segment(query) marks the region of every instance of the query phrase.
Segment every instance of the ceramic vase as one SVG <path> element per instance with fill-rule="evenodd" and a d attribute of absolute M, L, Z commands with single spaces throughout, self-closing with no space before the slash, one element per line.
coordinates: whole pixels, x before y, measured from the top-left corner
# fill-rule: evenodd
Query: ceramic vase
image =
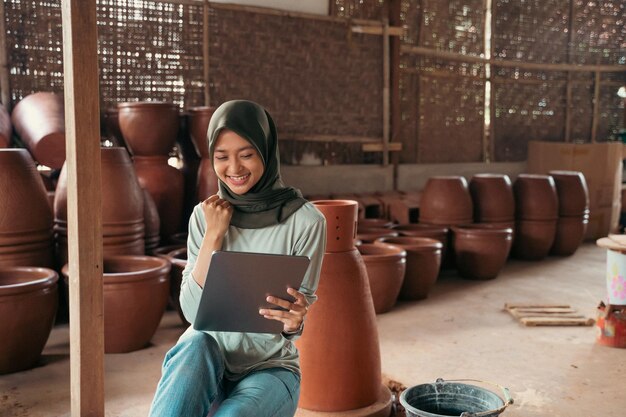
<path fill-rule="evenodd" d="M 496 278 L 505 264 L 512 246 L 513 228 L 500 228 L 477 225 L 452 227 L 455 252 L 456 267 L 463 278 L 484 280 Z"/>
<path fill-rule="evenodd" d="M 429 178 L 421 195 L 419 221 L 421 223 L 445 225 L 451 225 L 471 223 L 473 219 L 473 206 L 467 183 L 464 177 L 458 176 L 435 176 Z"/>
<path fill-rule="evenodd" d="M 10 116 L 6 109 L 4 105 L 0 104 L 0 148 L 5 148 L 9 147 L 11 142 L 13 129 Z"/>
<path fill-rule="evenodd" d="M 469 188 L 473 203 L 474 213 L 474 221 L 478 223 L 505 222 L 514 221 L 515 217 L 515 202 L 510 178 L 506 175 L 498 174 L 485 174 L 475 174 L 470 181 Z"/>
<path fill-rule="evenodd" d="M 362 244 L 357 247 L 365 263 L 366 268 L 376 314 L 382 314 L 391 310 L 396 302 L 404 279 L 406 268 L 406 251 L 397 246 L 381 244 Z"/>
<path fill-rule="evenodd" d="M 174 145 L 177 137 L 179 126 L 179 108 L 172 103 L 144 101 L 142 102 L 130 102 L 118 104 L 119 116 L 119 125 L 126 145 L 133 156 L 167 156 Z"/>

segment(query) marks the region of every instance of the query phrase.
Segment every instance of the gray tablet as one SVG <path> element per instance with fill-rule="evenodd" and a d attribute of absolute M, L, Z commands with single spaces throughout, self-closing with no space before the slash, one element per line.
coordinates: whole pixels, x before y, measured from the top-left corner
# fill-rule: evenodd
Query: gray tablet
<path fill-rule="evenodd" d="M 288 287 L 299 289 L 310 262 L 309 257 L 299 256 L 221 251 L 214 251 L 211 260 L 193 328 L 197 330 L 210 331 L 264 333 L 281 333 L 284 323 L 264 318 L 259 313 L 259 308 L 278 308 L 267 302 L 266 297 L 271 295 L 292 301 L 294 300 L 286 291 Z"/>

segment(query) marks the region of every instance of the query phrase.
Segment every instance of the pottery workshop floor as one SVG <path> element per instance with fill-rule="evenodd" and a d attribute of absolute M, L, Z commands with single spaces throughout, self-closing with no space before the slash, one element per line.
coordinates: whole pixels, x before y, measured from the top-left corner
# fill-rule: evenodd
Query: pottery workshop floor
<path fill-rule="evenodd" d="M 605 296 L 605 251 L 587 243 L 572 257 L 564 259 L 551 257 L 541 262 L 510 261 L 497 279 L 483 282 L 464 281 L 450 272 L 441 277 L 433 293 L 425 301 L 400 303 L 391 312 L 378 316 L 383 374 L 408 386 L 434 381 L 438 376 L 446 379 L 467 378 L 491 381 L 509 387 L 515 403 L 502 415 L 512 417 L 624 417 L 625 413 L 626 350 L 595 345 L 595 327 L 524 327 L 503 310 L 504 302 L 569 304 L 583 314 L 594 318 L 597 304 Z M 69 358 L 69 333 L 66 325 L 55 327 L 44 351 L 43 366 L 32 370 L 0 377 L 0 417 L 19 416 L 68 416 L 70 405 Z M 106 415 L 112 417 L 146 416 L 160 372 L 160 364 L 167 349 L 172 346 L 183 330 L 175 313 L 167 312 L 149 348 L 127 354 L 106 355 Z"/>

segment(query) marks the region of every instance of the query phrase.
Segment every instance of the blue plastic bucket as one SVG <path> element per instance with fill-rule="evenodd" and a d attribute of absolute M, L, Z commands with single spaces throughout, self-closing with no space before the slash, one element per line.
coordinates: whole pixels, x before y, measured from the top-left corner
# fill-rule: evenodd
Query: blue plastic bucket
<path fill-rule="evenodd" d="M 495 417 L 501 414 L 513 401 L 507 389 L 495 384 L 490 384 L 500 388 L 503 393 L 502 397 L 482 387 L 463 383 L 467 381 L 478 382 L 485 382 L 474 380 L 457 380 L 445 381 L 440 378 L 434 383 L 422 384 L 411 387 L 402 392 L 400 396 L 400 403 L 405 409 L 407 417 L 441 417 L 445 416 L 466 417 Z"/>

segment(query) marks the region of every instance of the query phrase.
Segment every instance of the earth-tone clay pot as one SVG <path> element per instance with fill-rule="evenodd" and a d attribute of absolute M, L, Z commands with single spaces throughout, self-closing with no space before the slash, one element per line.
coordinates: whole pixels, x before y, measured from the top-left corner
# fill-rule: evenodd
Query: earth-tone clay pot
<path fill-rule="evenodd" d="M 442 243 L 442 268 L 450 267 L 454 267 L 453 253 L 451 253 L 450 249 L 452 242 L 449 226 L 441 225 L 435 225 L 418 223 L 416 224 L 400 224 L 393 227 L 394 230 L 398 231 L 400 236 L 413 237 L 421 237 L 435 239 Z"/>
<path fill-rule="evenodd" d="M 404 279 L 406 268 L 406 251 L 397 246 L 384 244 L 362 244 L 357 247 L 365 263 L 366 267 L 375 310 L 376 314 L 380 314 L 390 311 L 396 303 Z"/>
<path fill-rule="evenodd" d="M 150 194 L 146 190 L 142 190 L 144 198 L 144 214 L 145 236 L 145 252 L 149 253 L 158 247 L 160 242 L 160 217 L 155 203 Z"/>
<path fill-rule="evenodd" d="M 180 125 L 176 143 L 182 157 L 182 163 L 179 167 L 184 179 L 184 194 L 183 215 L 182 222 L 184 225 L 188 224 L 189 219 L 197 202 L 197 193 L 198 171 L 201 163 L 201 159 L 197 154 L 195 147 L 190 136 L 189 127 L 189 114 L 185 112 L 180 114 Z"/>
<path fill-rule="evenodd" d="M 183 272 L 187 264 L 187 247 L 177 248 L 161 256 L 165 257 L 171 264 L 170 283 L 170 292 L 169 305 L 177 311 L 182 322 L 182 323 L 187 326 L 191 324 L 185 318 L 181 308 L 179 299 Z"/>
<path fill-rule="evenodd" d="M 327 241 L 326 252 L 344 252 L 354 249 L 354 239 L 356 238 L 358 207 L 358 202 L 351 200 L 317 200 L 312 202 L 319 211 L 325 216 L 327 223 Z"/>
<path fill-rule="evenodd" d="M 472 201 L 465 178 L 460 176 L 435 176 L 429 178 L 421 195 L 419 221 L 421 223 L 449 225 L 471 223 L 473 219 L 473 206 Z"/>
<path fill-rule="evenodd" d="M 547 256 L 553 244 L 556 235 L 557 221 L 556 219 L 553 220 L 516 220 L 515 237 L 512 252 L 513 256 L 520 259 L 529 260 L 541 260 Z"/>
<path fill-rule="evenodd" d="M 507 175 L 486 173 L 474 175 L 470 181 L 469 188 L 474 207 L 474 219 L 476 223 L 487 222 L 501 222 L 514 221 L 515 217 L 515 202 L 510 179 Z"/>
<path fill-rule="evenodd" d="M 526 220 L 555 220 L 558 216 L 558 200 L 554 181 L 551 176 L 534 174 L 520 174 L 515 181 L 513 188 L 516 206 L 516 218 Z"/>
<path fill-rule="evenodd" d="M 464 278 L 473 279 L 480 279 L 484 280 L 496 278 L 499 273 L 505 264 L 512 246 L 513 228 L 499 228 L 477 225 L 452 227 L 455 252 L 455 258 L 457 267 L 460 273 Z"/>
<path fill-rule="evenodd" d="M 417 237 L 387 237 L 377 239 L 376 244 L 381 243 L 396 245 L 407 251 L 406 262 L 406 272 L 404 281 L 399 295 L 400 299 L 409 300 L 418 300 L 426 298 L 437 280 L 441 264 L 441 253 L 443 245 L 438 241 L 434 239 Z"/>
<path fill-rule="evenodd" d="M 373 243 L 377 239 L 381 237 L 394 237 L 399 235 L 398 232 L 388 228 L 377 228 L 374 227 L 370 228 L 357 228 L 357 240 L 360 240 L 364 243 Z"/>
<path fill-rule="evenodd" d="M 2 340 L 0 347 L 0 374 L 4 374 L 29 369 L 36 365 L 40 357 L 53 325 L 58 303 L 57 288 L 58 275 L 55 271 L 46 268 L 24 267 L 0 267 L 0 274 L 0 333 Z"/>
<path fill-rule="evenodd" d="M 36 169 L 35 164 L 28 152 L 24 149 L 14 148 L 0 149 L 0 208 L 0 266 L 32 266 L 53 267 L 53 219 L 52 212 L 42 180 Z"/>
<path fill-rule="evenodd" d="M 394 226 L 394 223 L 386 219 L 380 218 L 363 218 L 358 220 L 357 224 L 357 228 L 390 228 Z"/>
<path fill-rule="evenodd" d="M 586 181 L 582 172 L 574 171 L 550 171 L 549 174 L 554 180 L 558 197 L 559 211 L 559 216 L 582 216 L 589 207 L 589 195 Z"/>
<path fill-rule="evenodd" d="M 210 158 L 202 158 L 198 169 L 197 178 L 197 202 L 202 201 L 218 192 L 218 178 L 214 170 Z"/>
<path fill-rule="evenodd" d="M 12 137 L 12 133 L 13 127 L 12 129 L 11 119 L 4 105 L 0 104 L 0 148 L 5 148 L 9 147 Z"/>
<path fill-rule="evenodd" d="M 61 168 L 65 160 L 65 135 L 64 112 L 64 95 L 47 92 L 38 92 L 23 98 L 15 107 L 12 112 L 12 121 L 16 132 L 38 163 L 54 169 Z"/>
<path fill-rule="evenodd" d="M 175 104 L 163 102 L 129 102 L 118 104 L 119 116 L 119 126 L 126 144 L 133 156 L 167 156 L 176 141 L 179 125 L 179 109 Z"/>
<path fill-rule="evenodd" d="M 210 158 L 208 147 L 207 131 L 210 120 L 216 108 L 214 107 L 201 106 L 199 107 L 193 107 L 188 109 L 189 115 L 189 132 L 197 153 L 201 158 Z"/>
<path fill-rule="evenodd" d="M 107 108 L 103 115 L 103 119 L 107 134 L 109 138 L 113 143 L 115 147 L 126 147 L 120 128 L 119 121 L 119 110 L 117 107 Z"/>
<path fill-rule="evenodd" d="M 550 251 L 551 254 L 559 256 L 569 256 L 574 254 L 583 241 L 589 219 L 588 211 L 583 216 L 562 216 L 558 218 L 557 223 L 555 238 L 554 242 Z"/>
<path fill-rule="evenodd" d="M 165 259 L 157 257 L 139 256 L 114 256 L 104 258 L 103 284 L 104 298 L 104 329 L 105 353 L 124 353 L 141 349 L 147 345 L 154 334 L 159 324 L 167 303 L 169 293 L 170 269 L 170 263 Z M 67 283 L 69 279 L 68 274 L 70 268 L 66 265 L 61 269 Z"/>

